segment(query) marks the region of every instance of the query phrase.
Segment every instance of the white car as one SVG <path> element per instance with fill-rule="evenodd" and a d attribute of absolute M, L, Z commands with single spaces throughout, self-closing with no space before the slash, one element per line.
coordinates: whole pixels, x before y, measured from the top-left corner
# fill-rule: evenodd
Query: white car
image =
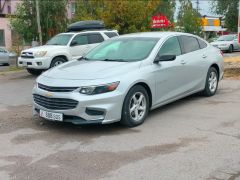
<path fill-rule="evenodd" d="M 45 45 L 24 50 L 21 52 L 21 56 L 18 59 L 18 67 L 26 67 L 29 73 L 36 75 L 40 74 L 43 71 L 68 61 L 80 58 L 82 56 L 98 45 L 100 43 L 110 38 L 118 35 L 117 30 L 91 30 L 93 31 L 72 32 L 62 33 L 55 36 L 51 39 Z"/>
<path fill-rule="evenodd" d="M 211 43 L 210 44 L 222 50 L 222 51 L 226 51 L 230 53 L 231 53 L 236 50 L 239 50 L 240 48 L 240 46 L 237 39 L 237 35 L 235 34 L 230 34 L 232 35 L 227 35 L 221 36 L 215 41 Z"/>

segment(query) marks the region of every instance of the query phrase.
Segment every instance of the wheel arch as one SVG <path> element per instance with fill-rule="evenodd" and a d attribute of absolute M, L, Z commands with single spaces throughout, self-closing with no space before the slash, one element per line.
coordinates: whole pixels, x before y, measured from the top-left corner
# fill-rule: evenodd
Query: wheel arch
<path fill-rule="evenodd" d="M 218 80 L 220 80 L 220 70 L 219 66 L 215 63 L 211 65 L 210 68 L 213 67 L 217 70 L 218 76 Z"/>
<path fill-rule="evenodd" d="M 135 86 L 138 85 L 143 86 L 146 90 L 148 94 L 149 98 L 149 108 L 153 107 L 152 106 L 152 92 L 148 84 L 144 82 L 139 82 L 135 83 L 134 85 L 132 85 L 130 89 Z"/>

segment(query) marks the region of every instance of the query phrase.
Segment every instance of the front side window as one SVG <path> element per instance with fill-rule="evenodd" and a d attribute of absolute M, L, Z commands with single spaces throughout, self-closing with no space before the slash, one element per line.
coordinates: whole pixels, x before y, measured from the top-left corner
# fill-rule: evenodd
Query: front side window
<path fill-rule="evenodd" d="M 174 55 L 178 56 L 181 55 L 182 51 L 181 53 L 181 48 L 177 37 L 172 37 L 170 38 L 165 42 L 164 43 L 160 49 L 159 54 L 158 52 L 158 56 L 169 55 Z"/>
<path fill-rule="evenodd" d="M 72 41 L 72 43 L 73 41 L 75 46 L 80 45 L 84 45 L 89 44 L 88 38 L 87 35 L 78 35 L 75 37 L 74 38 Z"/>
<path fill-rule="evenodd" d="M 106 41 L 101 44 L 96 48 L 89 52 L 86 56 L 88 60 L 109 61 L 123 61 L 128 62 L 139 61 L 144 59 L 148 57 L 152 50 L 155 46 L 159 39 L 157 38 L 139 38 L 134 37 L 130 38 L 126 38 L 114 39 Z"/>
<path fill-rule="evenodd" d="M 200 49 L 199 44 L 196 38 L 191 36 L 181 36 L 182 43 L 184 47 L 184 52 L 187 53 L 195 51 Z"/>
<path fill-rule="evenodd" d="M 71 39 L 73 35 L 71 34 L 61 34 L 57 35 L 50 39 L 46 44 L 47 45 L 67 45 L 70 40 Z"/>

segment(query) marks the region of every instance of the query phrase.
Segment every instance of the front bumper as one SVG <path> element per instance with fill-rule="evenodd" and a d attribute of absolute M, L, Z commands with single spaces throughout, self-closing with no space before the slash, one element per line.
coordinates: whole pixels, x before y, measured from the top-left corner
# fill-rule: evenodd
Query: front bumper
<path fill-rule="evenodd" d="M 77 91 L 70 92 L 64 93 L 60 92 L 52 92 L 50 93 L 35 86 L 32 93 L 35 94 L 50 98 L 59 98 L 70 99 L 78 101 L 78 105 L 74 109 L 60 110 L 52 109 L 48 109 L 40 105 L 33 101 L 33 115 L 39 115 L 40 109 L 50 112 L 61 113 L 63 114 L 63 122 L 70 122 L 74 124 L 106 124 L 116 122 L 121 119 L 122 106 L 124 97 L 120 92 L 116 90 L 112 92 L 96 95 L 85 95 L 81 94 Z M 91 113 L 94 112 L 103 112 L 99 114 Z M 90 114 L 89 112 L 90 109 Z"/>
<path fill-rule="evenodd" d="M 23 67 L 31 69 L 49 69 L 51 62 L 51 58 L 49 57 L 33 58 L 30 59 L 26 58 L 19 57 L 18 60 L 18 65 L 19 67 Z"/>

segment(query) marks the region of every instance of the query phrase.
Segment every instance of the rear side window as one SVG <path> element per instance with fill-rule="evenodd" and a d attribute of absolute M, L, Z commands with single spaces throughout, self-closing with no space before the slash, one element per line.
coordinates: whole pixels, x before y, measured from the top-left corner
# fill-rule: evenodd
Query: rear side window
<path fill-rule="evenodd" d="M 184 48 L 184 53 L 187 53 L 195 51 L 200 49 L 198 41 L 195 37 L 187 36 L 181 36 L 181 42 Z"/>
<path fill-rule="evenodd" d="M 110 38 L 111 38 L 119 35 L 115 32 L 105 32 L 104 34 L 108 36 Z"/>
<path fill-rule="evenodd" d="M 207 47 L 207 44 L 203 41 L 199 39 L 198 40 L 199 44 L 201 49 L 202 49 Z"/>
<path fill-rule="evenodd" d="M 160 50 L 158 54 L 158 56 L 169 55 L 177 55 L 175 56 L 181 55 L 182 52 L 181 51 L 180 45 L 177 37 L 173 37 L 169 38 L 169 39 L 165 41 Z"/>
<path fill-rule="evenodd" d="M 100 43 L 104 41 L 103 37 L 101 36 L 103 35 L 97 34 L 88 34 L 88 38 L 89 44 L 91 44 Z"/>

